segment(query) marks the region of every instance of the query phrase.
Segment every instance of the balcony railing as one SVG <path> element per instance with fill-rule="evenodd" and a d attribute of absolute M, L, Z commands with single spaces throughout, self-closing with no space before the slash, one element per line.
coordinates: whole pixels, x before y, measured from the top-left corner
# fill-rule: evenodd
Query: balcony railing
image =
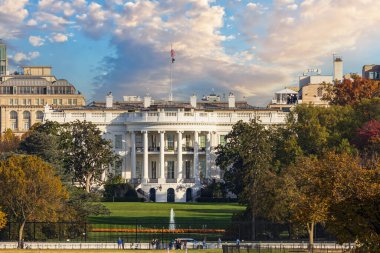
<path fill-rule="evenodd" d="M 177 183 L 177 179 L 175 178 L 171 179 L 167 178 L 166 181 L 166 183 Z"/>
<path fill-rule="evenodd" d="M 195 178 L 187 178 L 183 179 L 183 182 L 186 183 L 195 183 Z"/>
<path fill-rule="evenodd" d="M 194 152 L 194 147 L 182 147 L 182 151 L 189 152 Z"/>
<path fill-rule="evenodd" d="M 159 152 L 160 151 L 160 147 L 150 147 L 149 146 L 148 151 L 153 152 Z"/>
<path fill-rule="evenodd" d="M 149 181 L 149 183 L 158 183 L 158 179 L 156 178 L 150 178 Z"/>

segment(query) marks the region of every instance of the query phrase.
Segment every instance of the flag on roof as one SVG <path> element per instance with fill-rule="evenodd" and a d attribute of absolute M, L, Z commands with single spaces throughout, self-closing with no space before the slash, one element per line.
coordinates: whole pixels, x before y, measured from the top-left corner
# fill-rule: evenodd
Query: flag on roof
<path fill-rule="evenodd" d="M 175 61 L 175 52 L 172 48 L 170 52 L 172 63 L 176 62 Z"/>

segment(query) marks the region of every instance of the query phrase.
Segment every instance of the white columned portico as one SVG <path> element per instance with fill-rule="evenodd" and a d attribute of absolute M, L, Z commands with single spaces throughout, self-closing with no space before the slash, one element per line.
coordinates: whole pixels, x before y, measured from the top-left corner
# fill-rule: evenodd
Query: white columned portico
<path fill-rule="evenodd" d="M 194 134 L 194 158 L 193 163 L 195 182 L 198 183 L 200 182 L 199 171 L 199 159 L 198 155 L 199 143 L 199 138 L 198 131 L 195 131 Z"/>
<path fill-rule="evenodd" d="M 209 131 L 206 135 L 206 169 L 205 178 L 210 178 L 211 172 L 211 160 L 210 162 L 211 154 L 211 134 Z"/>
<path fill-rule="evenodd" d="M 177 173 L 177 177 L 180 181 L 183 177 L 183 170 L 182 153 L 182 131 L 177 131 L 178 135 L 177 146 L 178 151 L 177 152 L 177 160 L 178 168 Z"/>
<path fill-rule="evenodd" d="M 147 183 L 148 181 L 148 131 L 142 131 L 143 133 L 143 175 L 144 183 Z"/>
<path fill-rule="evenodd" d="M 131 177 L 132 181 L 136 179 L 136 143 L 135 132 L 133 131 L 130 132 L 131 138 Z"/>
<path fill-rule="evenodd" d="M 165 131 L 159 131 L 160 135 L 160 171 L 159 180 L 162 181 L 158 183 L 164 183 L 165 173 L 165 154 L 164 156 L 165 148 Z"/>

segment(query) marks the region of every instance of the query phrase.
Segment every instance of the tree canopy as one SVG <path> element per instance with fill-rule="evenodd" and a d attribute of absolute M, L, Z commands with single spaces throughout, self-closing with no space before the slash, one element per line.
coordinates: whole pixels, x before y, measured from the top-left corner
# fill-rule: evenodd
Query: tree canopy
<path fill-rule="evenodd" d="M 64 168 L 67 174 L 71 175 L 74 181 L 79 182 L 82 187 L 89 193 L 94 183 L 102 183 L 102 176 L 106 171 L 109 166 L 118 160 L 118 156 L 113 152 L 111 142 L 102 138 L 100 130 L 92 123 L 84 121 L 84 122 L 76 121 L 67 125 L 65 131 L 62 135 L 62 139 L 63 163 Z"/>
<path fill-rule="evenodd" d="M 59 177 L 56 176 L 53 168 L 48 164 L 39 158 L 34 156 L 13 155 L 4 160 L 0 161 L 0 205 L 3 206 L 9 215 L 9 219 L 20 223 L 19 236 L 19 243 L 22 239 L 24 226 L 27 221 L 57 221 L 59 214 L 62 210 L 66 199 L 68 198 L 68 194 Z"/>

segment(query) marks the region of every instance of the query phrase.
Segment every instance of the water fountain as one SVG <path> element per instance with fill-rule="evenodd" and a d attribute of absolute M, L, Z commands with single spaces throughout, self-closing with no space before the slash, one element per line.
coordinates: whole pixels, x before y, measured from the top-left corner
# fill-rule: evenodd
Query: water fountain
<path fill-rule="evenodd" d="M 174 221 L 175 214 L 173 208 L 171 208 L 170 214 L 169 229 L 170 230 L 175 230 L 175 219 Z"/>

